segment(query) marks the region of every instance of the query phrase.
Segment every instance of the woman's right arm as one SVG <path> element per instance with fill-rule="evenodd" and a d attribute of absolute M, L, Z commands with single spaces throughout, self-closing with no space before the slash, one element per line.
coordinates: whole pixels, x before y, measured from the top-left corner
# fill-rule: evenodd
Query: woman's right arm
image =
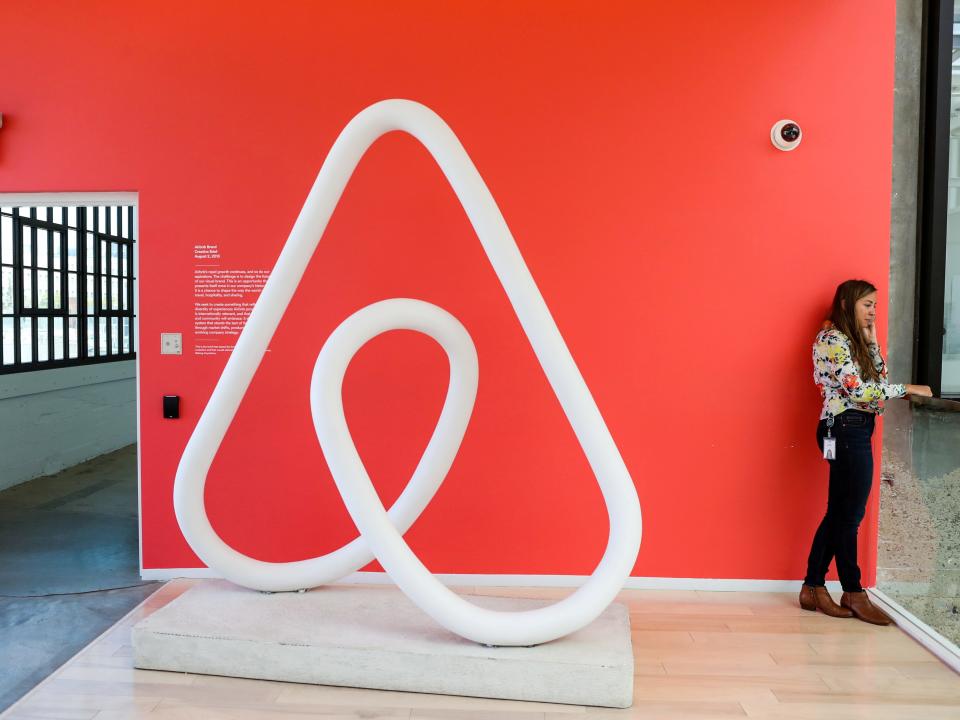
<path fill-rule="evenodd" d="M 876 369 L 885 383 L 887 376 L 887 369 L 878 344 L 876 342 L 869 344 L 870 355 Z M 930 387 L 925 385 L 920 385 L 906 384 L 904 386 L 906 395 L 914 395 L 928 397 L 932 397 L 932 391 Z"/>

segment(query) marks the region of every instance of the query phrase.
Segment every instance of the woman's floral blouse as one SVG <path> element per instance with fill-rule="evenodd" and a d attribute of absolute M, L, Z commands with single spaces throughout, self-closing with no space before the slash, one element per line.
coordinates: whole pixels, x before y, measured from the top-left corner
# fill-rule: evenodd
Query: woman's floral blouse
<path fill-rule="evenodd" d="M 844 333 L 831 326 L 824 329 L 817 335 L 813 348 L 814 380 L 821 392 L 823 403 L 820 419 L 837 416 L 848 409 L 853 409 L 881 414 L 883 410 L 883 400 L 900 397 L 906 394 L 904 384 L 887 384 L 887 370 L 878 345 L 874 344 L 869 346 L 872 361 L 880 376 L 880 382 L 867 382 L 861 378 L 859 368 L 852 356 L 848 338 Z"/>

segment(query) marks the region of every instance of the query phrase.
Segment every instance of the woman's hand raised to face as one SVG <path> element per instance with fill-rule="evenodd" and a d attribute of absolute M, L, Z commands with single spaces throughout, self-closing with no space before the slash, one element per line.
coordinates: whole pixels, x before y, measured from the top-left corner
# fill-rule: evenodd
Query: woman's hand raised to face
<path fill-rule="evenodd" d="M 907 395 L 915 395 L 923 397 L 931 397 L 933 396 L 931 388 L 925 385 L 917 385 L 907 384 L 905 387 Z"/>
<path fill-rule="evenodd" d="M 873 322 L 862 328 L 863 337 L 868 345 L 873 345 L 877 344 L 876 326 Z"/>

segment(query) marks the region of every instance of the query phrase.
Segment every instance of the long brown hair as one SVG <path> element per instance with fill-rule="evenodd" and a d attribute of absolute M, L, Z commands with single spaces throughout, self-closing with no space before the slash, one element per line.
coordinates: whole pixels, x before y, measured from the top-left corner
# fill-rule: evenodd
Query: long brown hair
<path fill-rule="evenodd" d="M 868 347 L 856 318 L 855 305 L 860 299 L 869 294 L 877 291 L 876 287 L 867 281 L 854 279 L 845 281 L 838 286 L 835 294 L 829 319 L 833 326 L 845 334 L 848 338 L 853 358 L 859 368 L 861 376 L 869 382 L 876 382 L 880 380 L 880 376 L 873 364 Z"/>

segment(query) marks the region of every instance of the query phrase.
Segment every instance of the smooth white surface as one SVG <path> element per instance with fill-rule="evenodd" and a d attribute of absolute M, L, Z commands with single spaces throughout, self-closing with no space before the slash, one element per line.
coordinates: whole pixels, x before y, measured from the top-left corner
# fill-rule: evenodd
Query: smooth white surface
<path fill-rule="evenodd" d="M 632 703 L 634 663 L 627 607 L 614 603 L 591 625 L 563 639 L 533 648 L 487 648 L 461 639 L 436 625 L 394 587 L 328 587 L 304 593 L 262 594 L 220 581 L 201 583 L 136 625 L 132 632 L 134 664 L 138 668 L 355 687 L 626 708 Z M 477 596 L 470 600 L 497 611 L 523 611 L 545 604 L 543 600 Z"/>
<path fill-rule="evenodd" d="M 529 645 L 550 641 L 591 623 L 613 599 L 635 564 L 641 537 L 640 505 L 632 479 L 493 198 L 458 139 L 440 117 L 424 106 L 407 100 L 387 100 L 367 108 L 350 121 L 332 147 L 275 266 L 243 330 L 182 457 L 174 486 L 174 505 L 178 521 L 188 543 L 206 564 L 238 584 L 265 590 L 289 590 L 317 586 L 359 569 L 369 558 L 368 546 L 403 591 L 436 621 L 464 637 L 492 645 Z M 590 579 L 569 597 L 549 607 L 518 613 L 501 613 L 475 607 L 444 588 L 408 549 L 401 536 L 444 477 L 462 437 L 455 419 L 469 419 L 462 379 L 471 350 L 452 328 L 456 320 L 434 305 L 406 299 L 387 300 L 358 312 L 333 333 L 318 358 L 311 389 L 314 423 L 329 466 L 352 518 L 364 538 L 322 557 L 292 563 L 268 563 L 249 558 L 226 545 L 211 527 L 204 508 L 204 486 L 208 469 L 353 171 L 369 147 L 381 136 L 399 129 L 417 138 L 436 160 L 462 204 L 594 472 L 607 507 L 610 525 L 607 549 Z M 356 453 L 343 416 L 339 384 L 354 352 L 374 335 L 399 326 L 418 330 L 438 339 L 451 361 L 451 378 L 441 420 L 407 489 L 389 512 L 383 509 Z"/>

